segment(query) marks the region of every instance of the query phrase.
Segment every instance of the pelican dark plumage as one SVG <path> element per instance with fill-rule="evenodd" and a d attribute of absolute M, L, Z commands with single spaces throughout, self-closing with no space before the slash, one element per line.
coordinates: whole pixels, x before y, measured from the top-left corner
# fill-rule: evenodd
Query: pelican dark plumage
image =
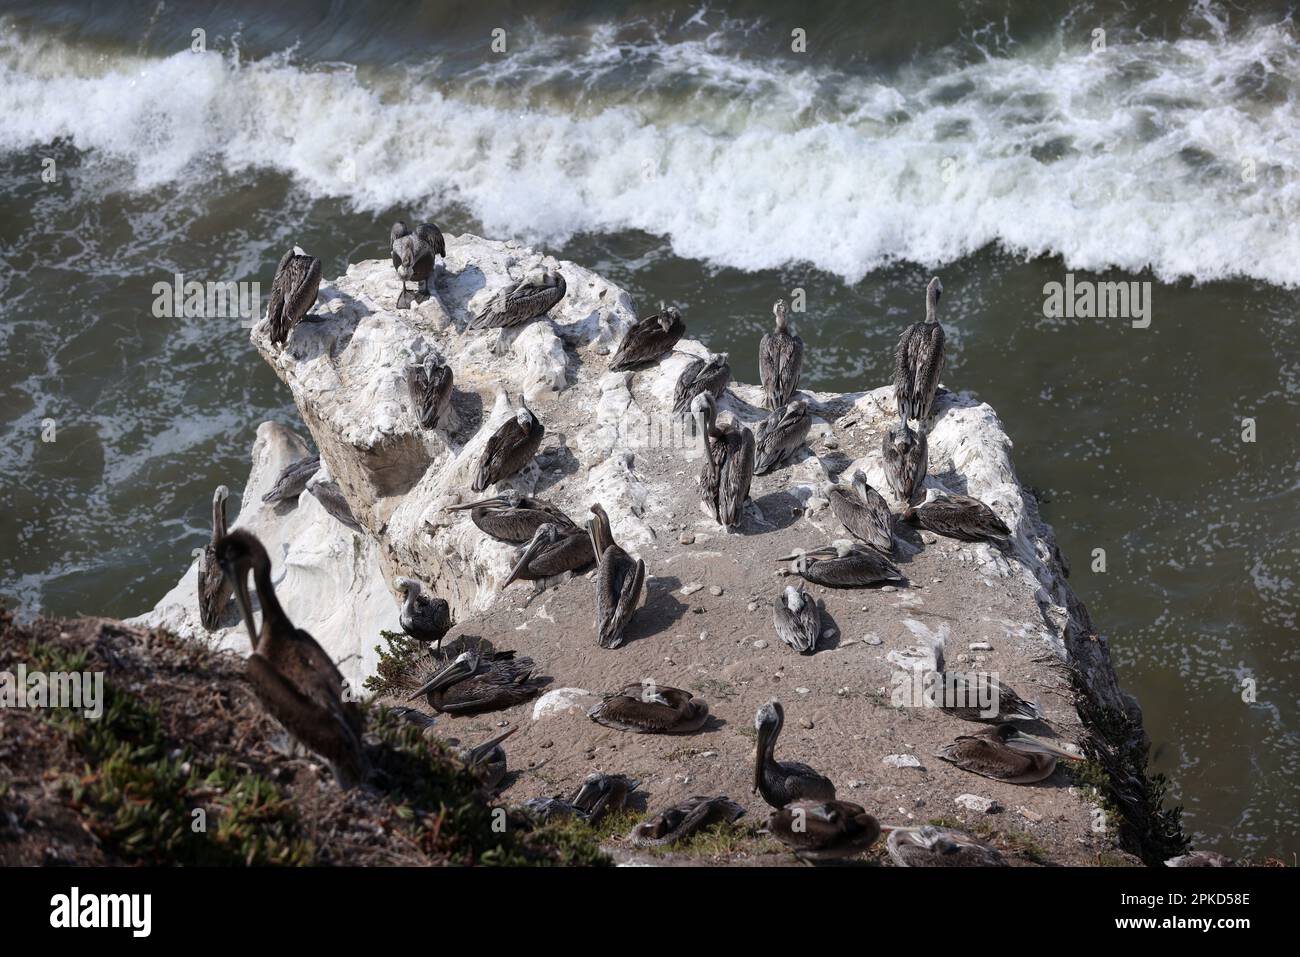
<path fill-rule="evenodd" d="M 273 280 L 267 314 L 271 343 L 282 346 L 286 342 L 293 329 L 314 306 L 318 295 L 321 278 L 321 263 L 319 258 L 308 255 L 296 246 L 281 257 Z"/>
<path fill-rule="evenodd" d="M 362 744 L 362 720 L 356 706 L 344 700 L 345 682 L 335 663 L 309 633 L 294 626 L 278 601 L 272 582 L 270 559 L 260 540 L 245 530 L 236 530 L 225 535 L 216 547 L 217 558 L 234 592 L 254 650 L 245 662 L 245 673 L 259 701 L 295 739 L 328 761 L 341 787 L 348 788 L 364 780 L 369 771 Z M 262 617 L 260 630 L 256 628 L 247 579 L 251 570 Z"/>
<path fill-rule="evenodd" d="M 1020 732 L 1012 724 L 999 724 L 959 737 L 936 752 L 936 756 L 974 774 L 1014 784 L 1031 784 L 1044 780 L 1054 772 L 1059 758 L 1079 761 L 1083 758 L 1049 742 Z"/>
<path fill-rule="evenodd" d="M 227 533 L 226 502 L 230 492 L 224 484 L 215 489 L 212 501 L 212 531 L 210 541 L 203 549 L 199 557 L 198 570 L 198 604 L 202 626 L 210 632 L 219 628 L 219 620 L 232 594 L 231 586 L 217 560 L 217 545 Z"/>
<path fill-rule="evenodd" d="M 780 597 L 774 603 L 774 627 L 781 640 L 801 654 L 813 654 L 821 632 L 821 613 L 815 598 L 802 587 L 787 586 Z"/>
<path fill-rule="evenodd" d="M 850 486 L 838 485 L 831 486 L 827 495 L 832 513 L 854 537 L 887 555 L 893 548 L 893 517 L 883 496 L 869 485 L 862 470 L 855 470 Z"/>
<path fill-rule="evenodd" d="M 632 845 L 638 847 L 665 846 L 684 840 L 707 826 L 722 823 L 732 823 L 745 814 L 743 807 L 724 796 L 709 797 L 695 796 L 668 808 L 635 826 L 628 836 Z"/>
<path fill-rule="evenodd" d="M 584 570 L 596 561 L 592 540 L 588 531 L 570 525 L 566 526 L 551 522 L 540 525 L 521 554 L 511 572 L 501 586 L 503 590 L 516 580 L 542 582 L 568 572 L 576 573 Z"/>
<path fill-rule="evenodd" d="M 404 602 L 399 617 L 400 626 L 408 636 L 423 644 L 433 643 L 438 646 L 453 624 L 448 602 L 442 598 L 423 594 L 421 585 L 411 578 L 398 577 L 395 584 L 397 588 L 404 596 Z"/>
<path fill-rule="evenodd" d="M 802 762 L 778 762 L 774 756 L 775 745 L 784 724 L 784 709 L 778 701 L 773 700 L 759 708 L 755 717 L 757 740 L 755 755 L 753 792 L 761 795 L 770 806 L 778 808 L 799 800 L 823 801 L 835 799 L 835 788 L 830 780 Z"/>
<path fill-rule="evenodd" d="M 326 468 L 321 468 L 306 482 L 306 488 L 317 500 L 329 515 L 354 532 L 361 533 L 364 529 L 356 519 L 338 483 L 333 480 Z"/>
<path fill-rule="evenodd" d="M 771 812 L 768 823 L 769 832 L 803 861 L 818 862 L 856 856 L 870 848 L 880 836 L 881 828 L 876 819 L 855 803 L 838 800 L 803 800 L 793 802 Z"/>
<path fill-rule="evenodd" d="M 613 539 L 610 521 L 605 511 L 598 503 L 590 507 L 593 517 L 587 527 L 594 555 L 599 555 L 596 588 L 596 628 L 599 647 L 613 649 L 622 645 L 626 627 L 636 610 L 645 582 L 645 561 L 631 558 Z"/>
<path fill-rule="evenodd" d="M 928 441 L 925 431 L 918 433 L 903 423 L 888 428 L 882 441 L 882 454 L 887 481 L 894 496 L 906 506 L 911 504 L 924 483 L 928 468 Z"/>
<path fill-rule="evenodd" d="M 978 500 L 969 496 L 942 492 L 930 487 L 921 506 L 907 508 L 903 515 L 904 521 L 943 536 L 971 542 L 989 542 L 1002 546 L 1007 545 L 1011 531 L 992 509 Z"/>
<path fill-rule="evenodd" d="M 587 776 L 572 797 L 567 800 L 556 798 L 537 798 L 525 802 L 524 807 L 545 821 L 560 817 L 578 817 L 593 825 L 597 824 L 607 815 L 622 809 L 626 804 L 628 796 L 639 787 L 640 781 L 624 775 L 594 772 Z"/>
<path fill-rule="evenodd" d="M 445 239 L 438 227 L 430 223 L 421 224 L 412 232 L 404 221 L 396 221 L 390 229 L 390 248 L 393 266 L 402 282 L 402 291 L 396 303 L 398 309 L 408 308 L 417 294 L 428 294 L 428 281 L 433 274 L 436 266 L 436 256 L 446 257 Z M 417 293 L 412 295 L 407 288 L 407 282 L 416 282 L 418 286 Z"/>
<path fill-rule="evenodd" d="M 923 428 L 930 417 L 944 362 L 944 330 L 938 321 L 937 310 L 943 284 L 934 276 L 926 287 L 926 316 L 924 321 L 911 325 L 901 336 L 896 350 L 894 387 L 898 415 L 901 423 L 906 424 L 909 419 L 916 419 Z"/>
<path fill-rule="evenodd" d="M 513 489 L 506 489 L 502 495 L 450 507 L 444 510 L 451 512 L 469 510 L 471 520 L 476 527 L 493 539 L 514 544 L 523 544 L 531 540 L 541 526 L 548 523 L 558 525 L 561 529 L 574 528 L 574 523 L 560 508 L 542 500 L 528 497 Z"/>
<path fill-rule="evenodd" d="M 520 729 L 517 725 L 483 743 L 473 747 L 458 749 L 457 755 L 461 762 L 478 775 L 485 788 L 495 790 L 505 778 L 507 771 L 507 755 L 501 744 Z"/>
<path fill-rule="evenodd" d="M 263 504 L 277 504 L 283 501 L 296 500 L 305 490 L 310 479 L 319 471 L 321 464 L 320 456 L 316 455 L 301 459 L 285 467 L 281 472 L 269 491 L 262 496 Z"/>
<path fill-rule="evenodd" d="M 618 730 L 635 733 L 684 734 L 700 730 L 708 720 L 709 710 L 706 703 L 696 699 L 688 692 L 647 681 L 627 685 L 618 692 L 604 695 L 602 702 L 588 711 L 588 716 L 598 724 Z"/>
<path fill-rule="evenodd" d="M 799 551 L 776 560 L 795 562 L 793 571 L 809 582 L 833 588 L 859 588 L 880 584 L 898 584 L 905 581 L 901 572 L 889 559 L 874 549 L 856 544 L 848 540 L 837 540 L 830 545 L 810 551 Z"/>
<path fill-rule="evenodd" d="M 716 400 L 712 394 L 705 392 L 692 399 L 691 408 L 706 450 L 704 461 L 698 480 L 702 504 L 718 524 L 730 530 L 740 525 L 745 502 L 749 497 L 755 462 L 755 441 L 752 433 L 747 427 L 733 423 L 723 427 L 718 427 Z"/>
<path fill-rule="evenodd" d="M 720 399 L 731 380 L 731 372 L 727 353 L 709 355 L 707 359 L 696 357 L 691 360 L 680 374 L 674 390 L 674 416 L 683 417 L 691 413 L 693 400 L 698 396 L 706 393 L 711 395 L 715 400 Z"/>
<path fill-rule="evenodd" d="M 406 369 L 407 382 L 413 413 L 423 428 L 431 430 L 441 427 L 446 420 L 450 409 L 453 390 L 453 373 L 449 365 L 441 361 L 437 355 L 430 350 L 420 357 L 408 362 Z"/>
<path fill-rule="evenodd" d="M 665 307 L 661 304 L 660 311 L 635 323 L 625 336 L 611 360 L 609 368 L 613 371 L 620 371 L 657 361 L 671 352 L 685 332 L 685 325 L 678 310 L 671 306 Z"/>
<path fill-rule="evenodd" d="M 514 415 L 501 424 L 489 439 L 479 460 L 472 486 L 472 491 L 481 492 L 490 486 L 514 476 L 531 462 L 545 435 L 545 428 L 537 417 L 520 400 L 521 404 Z"/>
<path fill-rule="evenodd" d="M 480 313 L 470 319 L 467 328 L 475 330 L 484 330 L 496 328 L 514 328 L 546 315 L 566 294 L 566 283 L 564 277 L 554 268 L 536 268 L 531 270 L 519 281 L 501 290 L 485 305 Z"/>
<path fill-rule="evenodd" d="M 812 424 L 812 417 L 806 401 L 798 400 L 789 403 L 773 412 L 759 424 L 755 435 L 756 449 L 756 474 L 765 474 L 789 459 L 805 443 Z"/>
<path fill-rule="evenodd" d="M 765 409 L 776 410 L 789 403 L 799 385 L 804 347 L 802 339 L 789 331 L 786 307 L 784 299 L 778 299 L 774 306 L 775 330 L 762 336 L 759 349 L 760 379 L 764 391 Z"/>
<path fill-rule="evenodd" d="M 950 672 L 946 670 L 944 639 L 941 635 L 930 643 L 935 663 L 936 685 L 934 689 L 935 705 L 948 714 L 963 720 L 994 722 L 1041 720 L 1041 713 L 1037 705 L 1027 701 L 991 673 L 958 671 Z"/>
<path fill-rule="evenodd" d="M 970 835 L 961 831 L 928 825 L 924 826 L 892 829 L 887 840 L 887 850 L 892 861 L 899 867 L 943 867 L 1006 866 L 998 851 L 978 841 Z"/>
<path fill-rule="evenodd" d="M 423 696 L 428 704 L 438 712 L 455 716 L 476 714 L 511 707 L 531 699 L 542 687 L 542 682 L 533 677 L 534 661 L 528 657 L 517 658 L 514 651 L 496 652 L 488 641 L 480 641 L 475 649 L 463 651 L 447 665 L 436 672 L 407 699 L 412 700 Z"/>

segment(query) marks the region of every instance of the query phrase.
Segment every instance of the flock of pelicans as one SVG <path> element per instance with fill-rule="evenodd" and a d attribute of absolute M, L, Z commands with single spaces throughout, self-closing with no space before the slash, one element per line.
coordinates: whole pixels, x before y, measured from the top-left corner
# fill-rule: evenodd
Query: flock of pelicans
<path fill-rule="evenodd" d="M 303 745 L 326 760 L 344 787 L 365 783 L 370 769 L 362 742 L 361 711 L 346 697 L 344 678 L 313 636 L 294 626 L 275 597 L 269 554 L 254 534 L 226 529 L 224 485 L 213 496 L 213 535 L 199 562 L 198 591 L 203 626 L 214 630 L 233 594 L 253 645 L 246 672 L 260 703 Z M 720 425 L 716 407 L 731 378 L 726 354 L 692 359 L 675 384 L 674 413 L 695 421 L 707 453 L 698 479 L 702 508 L 725 530 L 739 526 L 753 475 L 777 469 L 805 443 L 812 420 L 807 401 L 794 398 L 801 376 L 804 343 L 790 328 L 784 301 L 774 307 L 775 328 L 761 339 L 760 368 L 765 406 L 772 412 L 753 432 L 736 419 Z M 506 486 L 490 497 L 457 506 L 486 536 L 522 547 L 502 588 L 520 580 L 543 584 L 595 567 L 596 641 L 601 648 L 619 648 L 644 590 L 646 568 L 614 542 L 608 515 L 598 503 L 581 527 L 557 506 Z M 942 286 L 936 277 L 926 287 L 926 317 L 904 331 L 897 349 L 894 387 L 899 421 L 883 437 L 882 449 L 890 490 L 903 505 L 902 520 L 941 535 L 1005 547 L 1011 532 L 989 507 L 971 497 L 928 491 L 921 505 L 913 505 L 927 475 L 927 438 L 944 358 L 944 332 L 937 315 Z M 404 633 L 425 646 L 434 669 L 409 696 L 448 716 L 478 714 L 518 705 L 540 692 L 532 660 L 468 635 L 442 646 L 453 621 L 447 601 L 425 593 L 413 578 L 397 579 Z M 858 855 L 879 839 L 883 828 L 860 805 L 837 799 L 834 783 L 804 763 L 776 760 L 775 747 L 785 720 L 782 705 L 774 700 L 757 710 L 753 789 L 773 808 L 767 829 L 805 862 Z M 937 705 L 953 717 L 990 723 L 945 747 L 938 756 L 974 774 L 1022 785 L 1044 780 L 1071 751 L 1019 731 L 1012 722 L 1042 720 L 1037 708 L 990 676 L 945 671 L 941 642 L 935 646 L 935 671 L 959 696 L 942 698 Z M 837 589 L 904 581 L 893 561 L 895 515 L 860 471 L 824 490 L 833 514 L 852 537 L 783 557 L 804 581 Z M 688 692 L 647 681 L 605 695 L 588 717 L 606 727 L 639 734 L 688 734 L 709 721 L 708 705 Z M 903 867 L 1002 864 L 999 853 L 960 831 L 926 826 L 886 828 L 888 854 Z M 553 270 L 534 270 L 498 293 L 467 323 L 470 330 L 507 329 L 544 317 L 566 295 L 564 277 Z M 471 485 L 477 493 L 507 482 L 533 460 L 546 429 L 523 403 L 487 440 Z M 272 343 L 282 346 L 317 300 L 321 262 L 295 247 L 278 264 L 266 321 Z M 398 309 L 426 294 L 446 245 L 437 226 L 398 223 L 390 231 L 392 262 L 402 285 Z M 671 844 L 716 821 L 734 821 L 744 810 L 721 796 L 690 798 L 636 826 L 629 838 L 637 846 Z M 618 774 L 592 774 L 568 800 L 534 800 L 525 805 L 541 818 L 569 814 L 594 823 L 623 806 L 640 782 Z M 643 368 L 669 355 L 686 330 L 678 309 L 663 308 L 632 326 L 609 364 L 615 370 Z M 337 520 L 359 530 L 341 491 L 317 456 L 287 466 L 262 501 L 288 505 L 310 491 Z M 407 374 L 413 413 L 425 430 L 441 428 L 452 396 L 452 370 L 432 353 L 412 357 Z M 823 628 L 817 602 L 803 585 L 786 587 L 774 603 L 774 627 L 780 638 L 800 653 L 813 653 Z M 515 728 L 459 755 L 494 789 L 507 773 L 503 743 Z M 971 707 L 975 681 L 991 692 L 992 709 Z M 398 713 L 426 728 L 433 719 L 424 711 L 400 706 Z M 262 615 L 257 628 L 248 583 L 250 572 Z"/>

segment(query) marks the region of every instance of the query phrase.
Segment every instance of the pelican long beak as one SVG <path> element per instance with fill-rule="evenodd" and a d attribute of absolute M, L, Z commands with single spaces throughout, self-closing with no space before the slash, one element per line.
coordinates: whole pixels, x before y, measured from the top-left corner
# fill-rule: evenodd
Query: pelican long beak
<path fill-rule="evenodd" d="M 443 511 L 448 512 L 455 512 L 467 510 L 482 506 L 504 506 L 508 505 L 507 499 L 502 496 L 496 496 L 489 498 L 480 500 L 473 502 L 444 507 Z"/>
<path fill-rule="evenodd" d="M 1086 760 L 1083 756 L 1074 753 L 1051 741 L 1021 732 L 1017 733 L 1007 741 L 1007 746 L 1014 750 L 1026 753 L 1042 753 L 1069 760 L 1080 761 Z"/>
<path fill-rule="evenodd" d="M 525 569 L 530 561 L 542 547 L 543 541 L 540 529 L 529 542 L 520 558 L 501 587 L 502 591 L 516 580 Z"/>
<path fill-rule="evenodd" d="M 772 731 L 772 725 L 765 723 L 757 729 L 756 748 L 757 748 L 754 767 L 753 783 L 751 794 L 759 793 L 762 777 L 762 772 L 765 762 L 766 751 Z"/>
<path fill-rule="evenodd" d="M 480 763 L 489 757 L 493 750 L 499 746 L 502 742 L 518 731 L 519 727 L 515 726 L 494 738 L 471 749 L 466 763 L 472 765 Z"/>
<path fill-rule="evenodd" d="M 247 583 L 248 569 L 241 565 L 233 569 L 227 566 L 223 566 L 223 573 L 232 586 L 243 619 L 249 635 L 251 649 L 256 651 L 258 642 L 252 605 Z"/>
<path fill-rule="evenodd" d="M 471 670 L 468 663 L 457 660 L 434 674 L 418 689 L 409 696 L 407 700 L 412 700 L 431 693 L 444 687 L 452 685 L 465 678 L 470 676 Z"/>
<path fill-rule="evenodd" d="M 806 551 L 797 551 L 787 556 L 774 560 L 778 562 L 792 561 L 802 557 L 818 560 L 822 560 L 834 557 L 837 554 L 833 548 L 826 547 L 822 547 L 817 549 Z"/>

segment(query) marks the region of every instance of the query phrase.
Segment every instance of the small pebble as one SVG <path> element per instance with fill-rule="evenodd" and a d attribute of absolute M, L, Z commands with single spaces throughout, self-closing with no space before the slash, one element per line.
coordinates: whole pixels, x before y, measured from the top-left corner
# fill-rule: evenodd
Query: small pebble
<path fill-rule="evenodd" d="M 882 644 L 882 639 L 877 635 L 873 633 L 869 633 L 863 637 L 862 641 L 866 644 L 876 646 Z"/>
<path fill-rule="evenodd" d="M 1036 823 L 1042 821 L 1042 815 L 1023 806 L 1018 806 L 1016 810 L 1023 818 L 1031 822 Z"/>
<path fill-rule="evenodd" d="M 986 642 L 974 642 L 969 645 L 970 651 L 991 651 L 992 647 L 990 643 Z"/>
<path fill-rule="evenodd" d="M 750 602 L 747 606 L 747 611 L 753 612 L 758 609 L 758 604 L 755 602 Z"/>
<path fill-rule="evenodd" d="M 679 538 L 679 542 L 684 545 L 694 544 L 695 540 L 695 535 L 692 533 L 683 533 Z"/>
<path fill-rule="evenodd" d="M 937 538 L 933 533 L 927 532 L 922 532 L 921 537 L 923 543 L 931 545 L 937 543 Z"/>
<path fill-rule="evenodd" d="M 753 647 L 758 650 L 765 649 L 768 645 L 768 641 L 761 639 L 759 639 L 753 642 Z"/>
<path fill-rule="evenodd" d="M 801 695 L 805 695 L 810 693 L 810 689 L 806 687 L 797 687 L 795 692 Z"/>
<path fill-rule="evenodd" d="M 721 596 L 723 593 L 723 588 L 720 586 L 714 585 L 709 587 L 709 591 L 711 595 L 715 596 Z"/>
<path fill-rule="evenodd" d="M 956 796 L 955 802 L 958 806 L 981 813 L 990 814 L 998 813 L 1003 809 L 996 800 L 968 793 Z"/>
<path fill-rule="evenodd" d="M 891 585 L 886 585 L 878 589 L 882 592 L 888 593 L 892 593 L 897 590 L 895 586 Z"/>
<path fill-rule="evenodd" d="M 700 641 L 706 641 L 710 636 L 709 631 L 705 630 L 700 632 L 698 636 Z"/>
<path fill-rule="evenodd" d="M 680 594 L 687 596 L 691 595 L 699 591 L 704 587 L 702 583 L 694 582 L 683 586 L 680 590 Z"/>
<path fill-rule="evenodd" d="M 919 768 L 922 766 L 920 761 L 915 755 L 909 754 L 891 754 L 885 756 L 882 760 L 883 764 L 890 767 L 901 768 Z"/>
<path fill-rule="evenodd" d="M 800 721 L 800 726 L 807 730 L 812 730 L 814 727 L 814 722 L 807 718 L 802 718 Z"/>

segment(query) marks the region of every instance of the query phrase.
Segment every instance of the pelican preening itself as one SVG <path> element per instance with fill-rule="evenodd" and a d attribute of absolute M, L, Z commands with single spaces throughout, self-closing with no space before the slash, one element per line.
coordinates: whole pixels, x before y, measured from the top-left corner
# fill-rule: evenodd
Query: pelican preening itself
<path fill-rule="evenodd" d="M 676 843 L 691 836 L 709 825 L 721 823 L 732 823 L 745 814 L 743 807 L 724 796 L 708 797 L 696 796 L 667 808 L 633 828 L 629 835 L 630 844 L 637 847 L 663 846 Z"/>
<path fill-rule="evenodd" d="M 814 652 L 821 633 L 821 612 L 814 597 L 801 587 L 787 586 L 780 597 L 774 603 L 774 628 L 782 641 L 801 654 L 810 654 Z"/>
<path fill-rule="evenodd" d="M 685 366 L 680 374 L 674 389 L 674 416 L 683 417 L 694 412 L 693 400 L 698 396 L 707 393 L 716 400 L 720 398 L 732 379 L 727 353 L 709 355 L 707 359 L 695 357 Z"/>
<path fill-rule="evenodd" d="M 775 699 L 759 708 L 755 717 L 757 740 L 755 755 L 753 792 L 760 794 L 771 807 L 780 808 L 795 801 L 806 800 L 822 801 L 835 799 L 835 788 L 830 780 L 804 763 L 777 761 L 774 756 L 775 745 L 784 724 L 784 709 Z"/>
<path fill-rule="evenodd" d="M 273 344 L 281 346 L 286 342 L 293 329 L 314 306 L 318 295 L 321 278 L 321 263 L 319 258 L 306 254 L 301 248 L 296 246 L 281 257 L 272 283 L 270 300 L 267 313 L 270 339 Z"/>
<path fill-rule="evenodd" d="M 812 424 L 812 417 L 806 401 L 798 400 L 789 403 L 773 412 L 759 424 L 755 435 L 756 449 L 756 474 L 765 474 L 792 457 L 797 450 L 804 445 Z"/>
<path fill-rule="evenodd" d="M 936 752 L 936 756 L 965 770 L 982 776 L 1015 784 L 1031 784 L 1044 780 L 1056 770 L 1058 758 L 1081 761 L 1082 757 L 1048 741 L 1022 733 L 1010 724 L 1001 724 L 957 737 L 955 741 Z"/>
<path fill-rule="evenodd" d="M 855 470 L 849 487 L 832 485 L 827 495 L 832 513 L 851 534 L 861 541 L 886 554 L 893 549 L 893 517 L 882 495 L 869 485 L 862 470 Z"/>
<path fill-rule="evenodd" d="M 607 815 L 621 810 L 626 804 L 629 795 L 639 787 L 640 781 L 621 774 L 608 774 L 596 772 L 588 775 L 570 799 L 540 798 L 528 800 L 523 806 L 546 822 L 557 817 L 575 816 L 593 825 L 598 824 Z"/>
<path fill-rule="evenodd" d="M 263 504 L 277 504 L 283 501 L 296 500 L 306 489 L 308 483 L 321 467 L 321 460 L 319 454 L 301 459 L 285 467 L 281 472 L 269 491 L 262 496 Z"/>
<path fill-rule="evenodd" d="M 412 700 L 423 696 L 427 704 L 438 712 L 455 716 L 476 714 L 510 707 L 530 699 L 542 688 L 542 682 L 533 677 L 533 660 L 528 657 L 516 658 L 514 651 L 495 652 L 486 640 L 479 642 L 475 649 L 462 652 L 450 663 L 436 672 L 407 699 Z"/>
<path fill-rule="evenodd" d="M 618 730 L 635 733 L 684 734 L 700 730 L 708 720 L 709 710 L 706 703 L 679 689 L 657 685 L 649 681 L 627 685 L 618 692 L 604 695 L 602 702 L 588 711 L 588 716 L 598 724 Z"/>
<path fill-rule="evenodd" d="M 502 591 L 516 580 L 542 582 L 568 572 L 581 572 L 596 561 L 592 539 L 589 532 L 575 526 L 548 522 L 540 525 L 519 557 L 510 573 L 501 586 Z"/>
<path fill-rule="evenodd" d="M 926 826 L 891 829 L 887 842 L 888 855 L 896 865 L 902 867 L 941 867 L 1006 866 L 999 852 L 961 831 L 926 825 Z"/>
<path fill-rule="evenodd" d="M 698 479 L 703 507 L 719 525 L 730 530 L 740 525 L 745 501 L 749 496 L 755 464 L 755 441 L 752 433 L 747 427 L 733 423 L 723 427 L 718 427 L 716 400 L 710 392 L 702 392 L 691 401 L 691 408 L 706 451 L 705 460 Z"/>
<path fill-rule="evenodd" d="M 218 561 L 216 549 L 219 542 L 227 533 L 226 503 L 230 490 L 224 485 L 220 485 L 215 489 L 212 501 L 212 532 L 210 540 L 199 555 L 198 572 L 198 604 L 202 626 L 209 631 L 215 631 L 219 625 L 219 620 L 232 594 L 231 586 Z"/>
<path fill-rule="evenodd" d="M 623 644 L 624 632 L 639 603 L 645 580 L 645 561 L 631 558 L 613 539 L 608 515 L 598 503 L 590 507 L 593 515 L 587 526 L 593 552 L 598 558 L 598 572 L 596 584 L 596 628 L 599 647 L 613 649 Z"/>
<path fill-rule="evenodd" d="M 439 648 L 442 640 L 453 625 L 449 605 L 446 600 L 432 595 L 424 595 L 420 584 L 411 578 L 399 577 L 395 583 L 396 587 L 404 596 L 404 601 L 399 617 L 399 622 L 404 632 L 413 639 L 423 644 L 433 643 Z"/>
<path fill-rule="evenodd" d="M 909 419 L 916 419 L 923 428 L 930 418 L 944 362 L 944 331 L 938 320 L 937 309 L 942 290 L 942 284 L 937 276 L 930 280 L 926 290 L 926 319 L 909 327 L 900 338 L 895 355 L 895 397 L 900 423 L 906 425 Z"/>
<path fill-rule="evenodd" d="M 911 504 L 924 483 L 928 468 L 928 440 L 924 431 L 915 432 L 903 422 L 887 429 L 882 442 L 882 453 L 887 482 L 894 496 L 906 506 Z"/>
<path fill-rule="evenodd" d="M 791 803 L 771 812 L 768 823 L 769 832 L 803 861 L 814 863 L 859 855 L 870 848 L 880 836 L 881 828 L 875 817 L 855 803 L 837 800 L 802 800 Z"/>
<path fill-rule="evenodd" d="M 409 362 L 406 369 L 407 382 L 413 413 L 423 428 L 433 430 L 443 426 L 450 410 L 453 391 L 453 373 L 449 365 L 443 361 L 430 349 L 424 355 Z"/>
<path fill-rule="evenodd" d="M 326 760 L 330 765 L 341 787 L 348 788 L 363 781 L 369 772 L 362 744 L 362 722 L 357 708 L 344 700 L 345 681 L 334 662 L 309 633 L 294 626 L 277 600 L 271 577 L 271 561 L 261 542 L 247 531 L 237 530 L 224 536 L 216 546 L 216 557 L 232 587 L 254 650 L 246 661 L 245 672 L 260 702 L 294 738 Z M 256 628 L 247 580 L 250 570 L 262 614 L 261 628 Z"/>
<path fill-rule="evenodd" d="M 659 312 L 636 322 L 625 336 L 610 362 L 610 369 L 615 372 L 629 369 L 655 361 L 670 353 L 685 332 L 685 326 L 680 313 L 674 306 L 665 307 L 661 304 Z"/>
<path fill-rule="evenodd" d="M 477 330 L 511 328 L 520 326 L 532 320 L 546 315 L 566 294 L 566 283 L 564 277 L 556 269 L 539 267 L 528 271 L 522 279 L 498 292 L 483 308 L 479 314 L 471 318 L 467 328 Z"/>
<path fill-rule="evenodd" d="M 561 509 L 542 500 L 528 497 L 513 489 L 507 489 L 502 495 L 449 507 L 444 511 L 453 512 L 469 510 L 471 520 L 476 527 L 493 539 L 514 544 L 523 544 L 530 541 L 541 526 L 548 523 L 558 525 L 562 529 L 574 527 L 574 523 Z"/>
<path fill-rule="evenodd" d="M 775 330 L 762 336 L 759 351 L 760 378 L 764 393 L 765 407 L 770 410 L 776 410 L 788 404 L 799 386 L 804 346 L 802 339 L 798 335 L 789 333 L 786 306 L 783 299 L 778 299 L 774 305 Z"/>
<path fill-rule="evenodd" d="M 830 545 L 810 551 L 799 551 L 776 560 L 795 562 L 793 571 L 809 582 L 833 588 L 860 588 L 876 585 L 904 583 L 905 579 L 897 567 L 884 555 L 872 548 L 855 544 L 848 540 L 837 540 Z"/>
<path fill-rule="evenodd" d="M 472 491 L 479 492 L 518 473 L 531 462 L 545 435 L 545 429 L 541 422 L 523 403 L 521 397 L 521 404 L 512 417 L 503 422 L 489 439 L 480 458 L 472 486 Z"/>
<path fill-rule="evenodd" d="M 937 680 L 935 705 L 948 714 L 969 721 L 1040 721 L 1042 716 L 1037 705 L 1027 701 L 1011 688 L 1003 684 L 992 673 L 978 672 L 949 672 L 945 668 L 944 638 L 940 636 L 931 642 Z"/>
<path fill-rule="evenodd" d="M 519 730 L 517 725 L 477 746 L 458 749 L 457 755 L 461 762 L 477 774 L 487 790 L 495 790 L 503 781 L 507 772 L 507 757 L 502 743 Z"/>
<path fill-rule="evenodd" d="M 402 291 L 396 303 L 396 309 L 408 308 L 418 294 L 428 294 L 428 281 L 433 274 L 436 266 L 436 257 L 441 256 L 445 259 L 446 251 L 444 237 L 436 225 L 429 223 L 420 224 L 413 232 L 403 221 L 396 221 L 390 229 L 390 242 L 392 263 L 402 283 Z M 412 295 L 405 284 L 412 281 L 418 284 L 417 293 Z"/>
<path fill-rule="evenodd" d="M 1007 546 L 1011 531 L 992 509 L 978 500 L 968 496 L 943 492 L 930 487 L 923 503 L 915 508 L 910 507 L 903 513 L 903 520 L 940 535 L 970 542 L 986 541 L 1001 546 Z"/>

